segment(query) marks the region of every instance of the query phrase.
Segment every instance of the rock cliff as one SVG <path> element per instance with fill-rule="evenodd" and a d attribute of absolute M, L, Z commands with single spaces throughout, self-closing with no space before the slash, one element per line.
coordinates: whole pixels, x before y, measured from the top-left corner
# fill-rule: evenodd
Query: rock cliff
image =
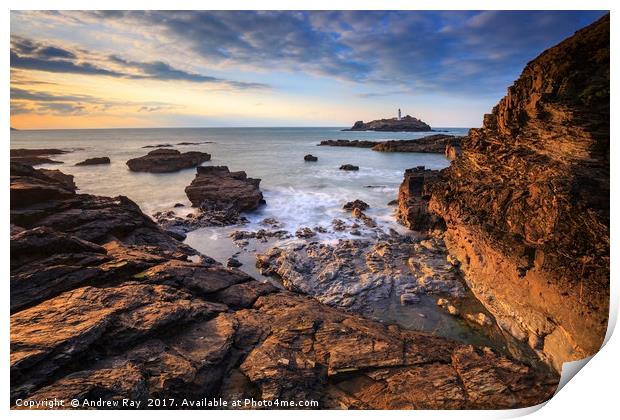
<path fill-rule="evenodd" d="M 462 143 L 460 153 L 452 153 L 452 165 L 441 172 L 439 179 L 424 189 L 430 200 L 430 209 L 445 219 L 447 227 L 446 242 L 452 254 L 457 257 L 473 291 L 504 327 L 516 337 L 525 341 L 559 371 L 563 361 L 579 359 L 597 352 L 606 332 L 609 303 L 609 14 L 531 61 L 491 114 L 485 115 L 483 128 L 471 130 Z"/>
<path fill-rule="evenodd" d="M 148 398 L 176 398 L 167 408 L 193 408 L 204 399 L 313 400 L 318 405 L 307 408 L 495 408 L 533 406 L 549 398 L 556 388 L 557 376 L 542 373 L 484 347 L 476 347 L 376 322 L 323 305 L 311 298 L 301 296 L 255 280 L 239 270 L 227 268 L 170 237 L 126 197 L 109 198 L 76 193 L 68 185 L 27 166 L 11 164 L 11 404 L 21 397 L 36 401 L 59 399 L 69 408 L 69 400 L 102 399 L 118 405 L 125 398 L 140 402 L 145 409 Z"/>

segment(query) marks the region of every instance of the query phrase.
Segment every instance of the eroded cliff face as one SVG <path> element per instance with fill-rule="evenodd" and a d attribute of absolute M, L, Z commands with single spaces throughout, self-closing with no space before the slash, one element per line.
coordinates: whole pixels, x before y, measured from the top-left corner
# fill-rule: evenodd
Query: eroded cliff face
<path fill-rule="evenodd" d="M 489 115 L 485 115 L 483 128 L 471 130 L 462 145 L 462 152 L 440 175 L 439 180 L 426 188 L 430 193 L 430 209 L 444 218 L 447 226 L 446 242 L 451 253 L 458 258 L 474 293 L 513 335 L 524 340 L 559 371 L 563 362 L 582 358 L 597 351 L 601 346 L 607 327 L 609 295 L 609 20 L 608 15 L 540 55 L 527 65 L 520 77 Z"/>

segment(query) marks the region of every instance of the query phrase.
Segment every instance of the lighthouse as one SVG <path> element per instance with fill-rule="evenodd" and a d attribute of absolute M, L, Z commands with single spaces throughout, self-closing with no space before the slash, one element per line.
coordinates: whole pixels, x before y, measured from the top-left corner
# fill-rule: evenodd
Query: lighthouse
<path fill-rule="evenodd" d="M 399 107 L 398 112 L 398 120 L 401 120 L 401 110 Z"/>

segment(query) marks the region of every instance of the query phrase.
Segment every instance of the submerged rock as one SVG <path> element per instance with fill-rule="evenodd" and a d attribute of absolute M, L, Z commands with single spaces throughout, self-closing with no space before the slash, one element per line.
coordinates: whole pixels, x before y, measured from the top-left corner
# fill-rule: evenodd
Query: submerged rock
<path fill-rule="evenodd" d="M 179 171 L 180 170 L 195 167 L 206 161 L 210 160 L 211 156 L 207 153 L 192 151 L 182 153 L 173 149 L 156 149 L 144 156 L 128 160 L 126 163 L 130 170 L 136 172 L 141 172 L 162 173 Z"/>
<path fill-rule="evenodd" d="M 227 261 L 227 267 L 237 268 L 242 266 L 243 264 L 237 259 L 233 257 L 229 257 Z"/>
<path fill-rule="evenodd" d="M 314 161 L 312 162 L 318 161 L 318 157 L 314 156 L 310 154 L 308 154 L 304 156 L 304 161 Z"/>
<path fill-rule="evenodd" d="M 109 157 L 96 157 L 94 158 L 89 158 L 75 164 L 75 166 L 100 165 L 98 164 L 110 164 L 111 162 Z"/>
<path fill-rule="evenodd" d="M 354 165 L 350 164 L 344 164 L 339 167 L 340 170 L 351 171 L 355 171 L 359 170 L 359 166 Z"/>
<path fill-rule="evenodd" d="M 340 139 L 336 140 L 323 140 L 317 145 L 321 146 L 344 147 L 371 148 L 379 143 L 375 141 L 355 140 L 347 140 Z"/>
<path fill-rule="evenodd" d="M 367 210 L 370 206 L 362 200 L 356 199 L 356 200 L 349 202 L 346 203 L 343 207 L 343 209 L 348 211 L 352 211 L 357 208 L 361 210 L 362 211 Z"/>
<path fill-rule="evenodd" d="M 49 148 L 45 149 L 10 149 L 10 158 L 11 162 L 18 163 L 25 165 L 55 164 L 60 164 L 64 162 L 51 159 L 49 156 L 69 153 L 70 151 L 58 149 Z"/>

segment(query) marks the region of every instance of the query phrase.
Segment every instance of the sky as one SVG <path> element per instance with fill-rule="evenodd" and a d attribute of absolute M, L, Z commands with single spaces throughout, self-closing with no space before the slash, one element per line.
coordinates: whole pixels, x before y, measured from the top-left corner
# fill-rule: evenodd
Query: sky
<path fill-rule="evenodd" d="M 12 11 L 11 16 L 11 126 L 20 129 L 133 127 L 208 127 L 351 126 L 355 121 L 394 117 L 399 109 L 436 127 L 480 127 L 482 118 L 502 97 L 530 60 L 604 14 L 596 11 L 281 11 Z"/>

